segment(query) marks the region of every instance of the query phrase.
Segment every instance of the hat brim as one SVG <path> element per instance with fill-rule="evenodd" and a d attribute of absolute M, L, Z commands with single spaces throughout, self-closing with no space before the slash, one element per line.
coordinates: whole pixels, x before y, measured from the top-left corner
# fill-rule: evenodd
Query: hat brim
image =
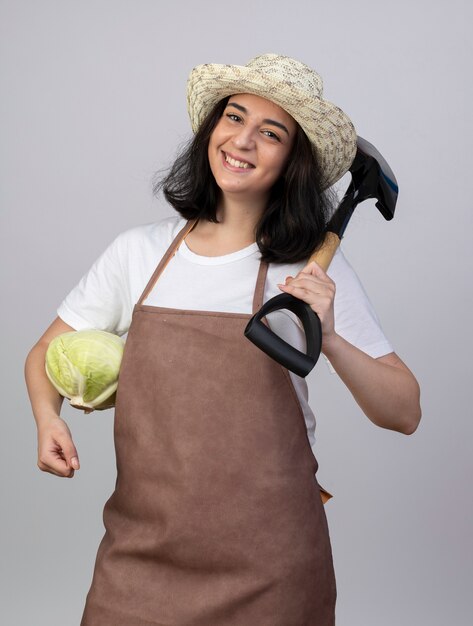
<path fill-rule="evenodd" d="M 314 149 L 322 175 L 321 185 L 324 190 L 332 185 L 347 172 L 356 154 L 356 131 L 349 117 L 336 105 L 320 97 L 308 97 L 307 93 L 299 90 L 293 85 L 288 84 L 244 66 L 206 64 L 195 67 L 190 74 L 187 85 L 187 102 L 189 115 L 193 132 L 197 131 L 203 121 L 217 103 L 224 98 L 239 93 L 248 93 L 262 97 L 276 103 L 293 117 L 299 124 L 308 137 Z"/>

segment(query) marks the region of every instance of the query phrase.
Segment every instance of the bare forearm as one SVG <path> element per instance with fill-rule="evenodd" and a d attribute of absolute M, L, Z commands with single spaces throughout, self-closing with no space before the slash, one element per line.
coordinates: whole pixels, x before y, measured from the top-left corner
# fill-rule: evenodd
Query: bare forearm
<path fill-rule="evenodd" d="M 50 382 L 45 371 L 45 356 L 47 348 L 47 343 L 38 343 L 32 349 L 28 355 L 25 364 L 25 375 L 26 383 L 34 417 L 38 428 L 47 421 L 58 416 L 62 405 L 63 399 Z"/>
<path fill-rule="evenodd" d="M 338 335 L 334 335 L 329 344 L 323 345 L 323 351 L 335 370 L 348 388 L 367 417 L 378 426 L 407 434 L 414 432 L 420 420 L 421 415 L 419 386 L 414 376 L 401 360 L 394 353 L 380 359 L 374 359 L 348 342 Z"/>

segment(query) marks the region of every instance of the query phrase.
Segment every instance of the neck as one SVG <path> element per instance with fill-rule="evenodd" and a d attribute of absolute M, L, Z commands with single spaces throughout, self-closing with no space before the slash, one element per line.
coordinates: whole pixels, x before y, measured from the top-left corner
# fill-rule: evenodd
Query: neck
<path fill-rule="evenodd" d="M 218 230 L 222 236 L 232 236 L 242 240 L 252 242 L 255 238 L 255 232 L 256 226 L 266 206 L 266 198 L 250 198 L 238 198 L 232 197 L 228 194 L 222 195 L 217 211 L 217 217 L 220 223 L 213 226 L 218 226 Z"/>

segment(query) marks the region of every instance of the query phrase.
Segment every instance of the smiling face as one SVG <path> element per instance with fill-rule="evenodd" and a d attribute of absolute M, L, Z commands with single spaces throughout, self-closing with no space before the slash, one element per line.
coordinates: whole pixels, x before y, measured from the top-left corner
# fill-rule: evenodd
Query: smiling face
<path fill-rule="evenodd" d="M 208 148 L 208 155 L 210 167 L 216 181 L 224 196 L 228 196 L 260 203 L 264 208 L 271 188 L 284 170 L 289 155 L 292 147 L 297 126 L 295 120 L 284 110 L 270 101 L 252 94 L 238 94 L 230 97 L 221 117 L 211 135 Z"/>

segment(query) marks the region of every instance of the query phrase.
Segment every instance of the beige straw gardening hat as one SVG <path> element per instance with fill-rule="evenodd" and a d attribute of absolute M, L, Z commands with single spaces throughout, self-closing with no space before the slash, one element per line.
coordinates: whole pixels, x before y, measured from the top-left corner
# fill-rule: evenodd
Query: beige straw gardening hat
<path fill-rule="evenodd" d="M 312 143 L 322 174 L 322 187 L 327 188 L 341 178 L 348 170 L 356 154 L 356 132 L 352 122 L 340 108 L 323 98 L 323 80 L 317 73 L 306 65 L 289 57 L 275 54 L 263 54 L 254 58 L 244 66 L 233 65 L 207 64 L 197 66 L 191 71 L 187 86 L 187 104 L 193 132 L 197 131 L 200 125 L 216 104 L 225 97 L 239 93 L 250 93 L 267 99 L 277 104 L 287 112 L 297 121 Z"/>

